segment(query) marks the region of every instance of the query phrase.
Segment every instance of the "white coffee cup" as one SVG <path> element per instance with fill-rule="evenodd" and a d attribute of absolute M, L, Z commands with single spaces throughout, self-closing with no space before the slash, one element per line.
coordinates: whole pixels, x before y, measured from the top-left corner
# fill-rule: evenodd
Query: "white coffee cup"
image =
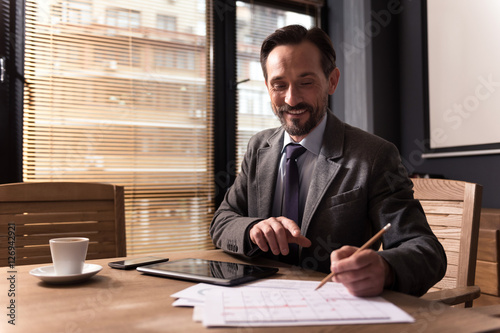
<path fill-rule="evenodd" d="M 49 240 L 52 259 L 56 275 L 73 275 L 82 273 L 87 252 L 89 240 L 88 238 L 80 237 L 66 237 L 64 238 L 55 238 Z"/>

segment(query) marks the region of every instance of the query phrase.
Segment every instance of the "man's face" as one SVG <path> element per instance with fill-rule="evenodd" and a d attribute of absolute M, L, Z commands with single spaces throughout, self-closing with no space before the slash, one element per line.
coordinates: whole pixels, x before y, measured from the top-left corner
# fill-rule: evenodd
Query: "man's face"
<path fill-rule="evenodd" d="M 301 140 L 316 127 L 326 112 L 327 107 L 328 95 L 334 93 L 340 74 L 337 68 L 326 78 L 321 67 L 321 55 L 317 47 L 311 43 L 306 41 L 296 45 L 283 45 L 275 47 L 268 56 L 266 67 L 268 76 L 266 83 L 271 100 L 273 110 L 290 136 L 297 142 Z"/>

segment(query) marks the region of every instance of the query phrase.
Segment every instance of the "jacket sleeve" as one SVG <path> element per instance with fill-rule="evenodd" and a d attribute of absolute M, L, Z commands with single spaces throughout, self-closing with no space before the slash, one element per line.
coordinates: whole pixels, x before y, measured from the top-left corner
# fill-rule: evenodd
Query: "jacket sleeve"
<path fill-rule="evenodd" d="M 248 232 L 252 225 L 262 220 L 264 218 L 252 217 L 248 217 L 248 174 L 255 171 L 253 165 L 254 152 L 250 142 L 242 164 L 240 172 L 236 178 L 234 183 L 226 193 L 223 201 L 215 213 L 209 231 L 212 239 L 215 246 L 229 252 L 250 256 L 256 252 L 256 246 L 249 239 Z"/>
<path fill-rule="evenodd" d="M 391 143 L 381 147 L 381 151 L 376 155 L 381 157 L 376 159 L 372 167 L 370 191 L 370 204 L 369 211 L 372 221 L 376 221 L 378 228 L 383 227 L 387 220 L 391 222 L 391 227 L 383 238 L 383 250 L 379 253 L 393 268 L 395 275 L 393 289 L 404 293 L 421 296 L 444 276 L 446 270 L 447 260 L 446 255 L 442 246 L 431 230 L 419 201 L 413 197 L 413 185 L 407 174 L 405 169 L 401 162 L 396 148 Z"/>

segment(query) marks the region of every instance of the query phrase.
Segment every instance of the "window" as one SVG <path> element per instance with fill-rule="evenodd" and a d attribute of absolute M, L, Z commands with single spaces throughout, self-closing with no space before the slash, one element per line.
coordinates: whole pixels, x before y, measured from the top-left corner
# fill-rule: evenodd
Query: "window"
<path fill-rule="evenodd" d="M 207 229 L 213 214 L 213 192 L 212 83 L 210 57 L 211 48 L 210 25 L 206 23 L 207 11 L 205 3 L 198 0 L 172 1 L 150 1 L 146 7 L 141 0 L 122 1 L 124 8 L 116 8 L 116 2 L 108 0 L 26 0 L 25 90 L 23 142 L 23 181 L 74 181 L 107 182 L 125 186 L 127 249 L 129 255 L 148 252 L 212 248 Z M 157 11 L 168 12 L 174 23 L 157 23 Z M 76 29 L 75 24 L 86 25 Z"/>
<path fill-rule="evenodd" d="M 165 50 L 161 48 L 155 48 L 154 53 L 155 58 L 154 60 L 155 68 L 159 70 L 163 68 L 168 69 L 175 68 L 176 64 L 175 59 L 176 59 L 174 50 Z"/>
<path fill-rule="evenodd" d="M 80 24 L 82 25 L 87 24 L 91 24 L 92 17 L 91 8 L 90 4 L 84 1 L 78 1 L 74 0 L 74 1 L 69 0 L 62 4 L 60 8 L 61 12 L 61 21 L 70 24 Z"/>
<path fill-rule="evenodd" d="M 260 62 L 260 48 L 264 39 L 278 28 L 291 24 L 300 24 L 308 28 L 314 26 L 315 20 L 315 15 L 303 14 L 281 9 L 272 8 L 262 5 L 239 2 L 237 4 L 237 70 L 238 92 L 238 102 L 236 155 L 238 167 L 240 165 L 249 140 L 252 135 L 263 129 L 280 126 L 280 122 L 275 116 L 271 108 L 270 99 L 265 85 Z"/>
<path fill-rule="evenodd" d="M 109 25 L 118 27 L 123 28 L 139 28 L 140 24 L 140 12 L 135 10 L 131 10 L 122 8 L 106 8 L 106 24 Z"/>
<path fill-rule="evenodd" d="M 177 18 L 173 16 L 157 14 L 157 28 L 163 30 L 172 31 L 176 31 L 177 22 Z"/>

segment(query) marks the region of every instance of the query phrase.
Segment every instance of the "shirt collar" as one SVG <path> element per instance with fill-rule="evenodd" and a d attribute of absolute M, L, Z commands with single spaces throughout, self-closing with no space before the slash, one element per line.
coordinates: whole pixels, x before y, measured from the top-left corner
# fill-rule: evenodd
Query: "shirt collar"
<path fill-rule="evenodd" d="M 323 136 L 325 130 L 326 124 L 326 118 L 327 120 L 326 113 L 318 125 L 302 140 L 298 143 L 303 146 L 309 151 L 317 155 L 319 155 L 321 147 Z M 282 151 L 283 153 L 286 146 L 290 143 L 294 142 L 288 133 L 284 136 Z"/>

